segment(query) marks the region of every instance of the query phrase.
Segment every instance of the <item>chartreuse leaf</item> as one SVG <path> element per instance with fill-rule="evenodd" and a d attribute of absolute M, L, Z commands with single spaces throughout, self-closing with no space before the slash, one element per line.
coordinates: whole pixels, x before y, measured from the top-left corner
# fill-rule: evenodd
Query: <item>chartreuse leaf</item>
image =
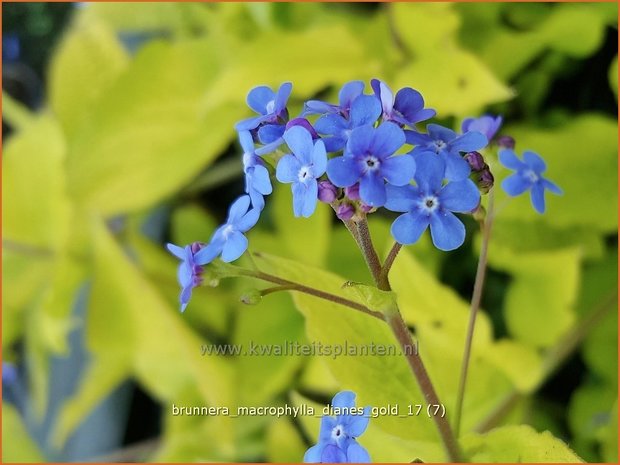
<path fill-rule="evenodd" d="M 296 463 L 301 461 L 307 448 L 301 436 L 294 426 L 290 419 L 282 417 L 272 422 L 269 426 L 267 432 L 267 446 L 268 454 L 267 458 L 270 463 Z"/>
<path fill-rule="evenodd" d="M 227 66 L 208 89 L 202 100 L 206 112 L 227 102 L 240 102 L 239 94 L 250 90 L 247 76 L 252 76 L 252 82 L 258 82 L 275 87 L 286 81 L 294 82 L 293 94 L 301 96 L 310 95 L 332 83 L 343 83 L 349 80 L 368 78 L 377 72 L 377 62 L 365 56 L 363 48 L 344 24 L 317 27 L 301 32 L 286 32 L 279 30 L 266 31 L 247 43 L 228 58 Z M 278 55 L 272 54 L 273 45 L 278 43 Z"/>
<path fill-rule="evenodd" d="M 603 232 L 616 231 L 618 222 L 617 211 L 618 207 L 617 192 L 617 121 L 597 114 L 585 114 L 571 119 L 559 128 L 534 128 L 530 126 L 518 126 L 506 128 L 505 132 L 516 139 L 519 154 L 522 150 L 533 150 L 541 155 L 546 161 L 548 168 L 545 175 L 559 185 L 564 191 L 564 196 L 546 195 L 547 209 L 544 216 L 537 215 L 530 203 L 529 193 L 512 199 L 501 209 L 501 218 L 505 219 L 529 221 L 537 219 L 558 228 L 584 227 Z M 511 172 L 507 170 L 493 167 L 497 185 Z M 506 196 L 502 189 L 496 189 L 497 205 L 502 205 Z"/>
<path fill-rule="evenodd" d="M 207 243 L 217 227 L 217 222 L 203 209 L 197 205 L 191 204 L 176 208 L 172 214 L 171 222 L 173 242 L 182 246 L 197 241 Z"/>
<path fill-rule="evenodd" d="M 3 402 L 2 407 L 2 463 L 42 463 L 44 459 L 35 442 L 29 435 L 20 417 L 19 413 L 12 405 Z"/>
<path fill-rule="evenodd" d="M 518 426 L 507 426 L 495 429 L 483 435 L 473 434 L 466 436 L 462 442 L 465 453 L 471 462 L 492 463 L 556 463 L 583 462 L 580 458 L 563 442 L 547 431 L 540 433 L 525 425 Z"/>
<path fill-rule="evenodd" d="M 75 22 L 63 39 L 51 62 L 50 68 L 49 95 L 51 106 L 60 121 L 67 136 L 72 136 L 91 114 L 102 93 L 115 81 L 129 63 L 129 58 L 112 30 L 104 23 L 91 16 L 87 19 L 82 15 L 76 15 Z"/>
<path fill-rule="evenodd" d="M 489 254 L 489 262 L 491 266 L 512 274 L 513 279 L 505 298 L 505 316 L 510 333 L 519 340 L 534 347 L 550 347 L 577 321 L 574 309 L 580 277 L 581 255 L 577 249 L 568 249 L 551 251 L 526 253 L 518 253 L 494 244 Z"/>
<path fill-rule="evenodd" d="M 344 291 L 348 294 L 364 304 L 367 307 L 372 310 L 382 312 L 388 312 L 394 309 L 396 304 L 396 300 L 394 292 L 381 290 L 373 286 L 347 281 L 343 286 Z"/>
<path fill-rule="evenodd" d="M 384 322 L 342 306 L 299 293 L 293 293 L 294 303 L 306 318 L 306 329 L 309 339 L 336 350 L 341 350 L 350 355 L 350 349 L 345 349 L 345 344 L 349 347 L 355 347 L 358 355 L 325 356 L 324 360 L 333 375 L 343 388 L 350 389 L 358 394 L 358 403 L 377 405 L 398 404 L 402 413 L 406 411 L 407 405 L 423 401 L 422 395 L 410 372 L 405 358 L 399 355 L 379 356 L 375 355 L 360 355 L 363 346 L 369 354 L 368 344 L 373 343 L 396 349 L 397 342 Z M 333 274 L 273 256 L 263 256 L 257 260 L 260 268 L 267 268 L 288 279 L 342 296 L 341 286 L 344 280 Z M 409 431 L 416 431 L 416 442 L 425 443 L 438 441 L 438 436 L 434 424 L 427 417 L 413 416 L 402 418 L 391 416 L 381 416 L 373 423 L 388 433 L 405 438 L 410 438 Z"/>
<path fill-rule="evenodd" d="M 573 434 L 581 440 L 595 442 L 601 431 L 601 430 L 609 424 L 611 420 L 609 412 L 617 398 L 617 389 L 613 386 L 609 384 L 603 384 L 596 382 L 586 382 L 575 390 L 571 397 L 568 409 L 568 421 Z M 613 417 L 618 417 L 614 413 Z"/>
<path fill-rule="evenodd" d="M 409 248 L 404 248 L 397 257 L 390 274 L 390 280 L 397 297 L 402 314 L 408 324 L 414 326 L 419 343 L 419 352 L 425 356 L 425 363 L 441 399 L 450 410 L 455 402 L 470 305 L 462 300 L 453 290 L 442 284 L 409 252 Z M 540 356 L 532 349 L 516 341 L 505 339 L 493 342 L 490 320 L 483 310 L 477 316 L 464 408 L 463 427 L 465 431 L 479 423 L 508 393 L 515 389 L 523 393 L 531 392 L 542 377 L 542 362 Z"/>
<path fill-rule="evenodd" d="M 27 107 L 12 97 L 6 92 L 2 91 L 2 120 L 8 124 L 13 130 L 19 130 L 26 127 L 33 121 L 34 117 Z"/>
<path fill-rule="evenodd" d="M 307 264 L 319 266 L 325 262 L 329 245 L 331 227 L 330 227 L 333 211 L 329 206 L 321 202 L 317 202 L 317 209 L 310 218 L 298 218 L 293 216 L 293 204 L 291 187 L 287 185 L 277 185 L 273 195 L 269 200 L 273 205 L 272 212 L 282 254 Z"/>
<path fill-rule="evenodd" d="M 411 462 L 417 459 L 421 459 L 426 462 L 441 462 L 445 460 L 443 449 L 439 442 L 423 442 L 415 439 L 415 430 L 404 426 L 409 434 L 408 439 L 388 433 L 377 427 L 377 420 L 382 417 L 371 418 L 367 429 L 357 441 L 368 450 L 372 462 L 379 463 L 398 463 Z M 311 439 L 312 444 L 317 443 L 320 429 L 320 419 L 325 406 L 312 401 L 295 392 L 292 396 L 293 403 L 298 406 L 304 405 L 313 407 L 315 416 L 308 415 L 299 417 L 300 423 L 307 437 Z M 370 403 L 361 402 L 358 394 L 356 401 L 357 406 L 381 407 Z M 301 456 L 295 460 L 299 462 L 303 457 L 304 450 Z"/>
<path fill-rule="evenodd" d="M 600 436 L 603 460 L 607 463 L 614 463 L 618 462 L 618 402 L 616 400 L 609 414 L 610 422 L 605 429 L 601 432 Z"/>
<path fill-rule="evenodd" d="M 206 41 L 187 41 L 171 42 L 152 41 L 145 45 L 125 71 L 101 96 L 89 119 L 71 141 L 68 168 L 69 191 L 77 201 L 106 215 L 145 208 L 169 195 L 188 181 L 219 154 L 233 136 L 233 124 L 241 115 L 242 101 L 232 102 L 205 113 L 200 112 L 200 98 L 219 69 L 213 46 Z"/>
<path fill-rule="evenodd" d="M 93 354 L 90 376 L 86 376 L 78 393 L 63 407 L 55 440 L 62 441 L 77 425 L 87 412 L 127 374 L 133 374 L 155 398 L 170 402 L 191 387 L 199 392 L 203 403 L 216 406 L 231 406 L 231 369 L 220 356 L 201 357 L 200 347 L 203 342 L 192 330 L 185 325 L 178 312 L 164 301 L 158 292 L 125 255 L 99 220 L 93 219 L 94 278 L 89 302 L 86 335 L 87 346 Z M 229 417 L 218 417 L 221 447 L 231 447 L 232 431 Z"/>

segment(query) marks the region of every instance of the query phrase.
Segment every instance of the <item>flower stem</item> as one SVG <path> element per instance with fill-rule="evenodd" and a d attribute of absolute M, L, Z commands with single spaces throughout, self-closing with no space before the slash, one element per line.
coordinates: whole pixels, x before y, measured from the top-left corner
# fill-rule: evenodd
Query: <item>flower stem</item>
<path fill-rule="evenodd" d="M 486 217 L 482 225 L 482 243 L 477 268 L 470 308 L 470 312 L 460 376 L 455 410 L 454 423 L 455 436 L 459 437 L 466 384 L 476 319 L 480 304 L 485 280 L 488 257 L 488 250 L 494 213 L 493 209 L 494 203 L 493 191 L 491 190 L 489 194 L 488 208 Z"/>
<path fill-rule="evenodd" d="M 395 242 L 390 250 L 382 268 L 382 278 L 388 281 L 389 272 L 396 258 L 402 247 L 401 243 Z"/>
<path fill-rule="evenodd" d="M 379 319 L 384 320 L 383 313 L 374 311 L 363 305 L 351 300 L 314 288 L 290 281 L 283 278 L 260 271 L 252 270 L 243 270 L 239 273 L 244 276 L 256 278 L 261 280 L 279 285 L 280 289 L 271 288 L 272 291 L 281 290 L 292 290 L 310 295 L 348 307 Z"/>
<path fill-rule="evenodd" d="M 385 314 L 384 318 L 400 345 L 418 385 L 424 396 L 426 402 L 430 405 L 442 405 L 423 363 L 417 352 L 409 350 L 414 344 L 411 334 L 404 321 L 396 303 L 393 308 Z M 372 242 L 366 219 L 358 222 L 359 240 L 360 248 L 378 288 L 385 291 L 391 291 L 391 287 Z M 448 457 L 450 462 L 460 462 L 462 456 L 458 443 L 449 423 L 445 417 L 434 415 L 433 419 L 435 422 Z M 398 251 L 397 249 L 394 254 L 394 259 Z"/>

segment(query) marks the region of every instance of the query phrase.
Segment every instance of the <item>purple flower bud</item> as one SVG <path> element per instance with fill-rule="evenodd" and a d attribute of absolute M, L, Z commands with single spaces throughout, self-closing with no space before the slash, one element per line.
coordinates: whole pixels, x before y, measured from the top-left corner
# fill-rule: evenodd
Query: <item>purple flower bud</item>
<path fill-rule="evenodd" d="M 355 212 L 355 208 L 351 204 L 347 203 L 343 203 L 337 207 L 336 212 L 338 218 L 344 221 L 348 221 L 349 220 L 354 216 Z"/>
<path fill-rule="evenodd" d="M 491 188 L 493 187 L 494 183 L 494 177 L 488 168 L 483 170 L 478 174 L 476 176 L 476 183 L 481 193 L 484 194 L 488 193 Z"/>
<path fill-rule="evenodd" d="M 195 254 L 203 248 L 204 248 L 206 244 L 201 242 L 195 242 L 190 245 L 192 254 Z"/>
<path fill-rule="evenodd" d="M 285 129 L 287 130 L 294 126 L 301 126 L 305 128 L 311 135 L 314 140 L 319 139 L 320 137 L 310 122 L 305 118 L 298 117 L 291 120 L 286 124 Z"/>
<path fill-rule="evenodd" d="M 482 155 L 478 151 L 474 151 L 467 153 L 464 157 L 469 164 L 473 172 L 484 170 L 483 169 L 487 166 Z"/>
<path fill-rule="evenodd" d="M 359 190 L 359 183 L 357 183 L 353 185 L 345 188 L 345 194 L 349 199 L 354 200 L 358 200 L 360 199 Z"/>
<path fill-rule="evenodd" d="M 336 187 L 330 181 L 325 180 L 318 182 L 318 199 L 325 203 L 332 203 L 337 197 L 338 191 Z"/>
<path fill-rule="evenodd" d="M 506 135 L 502 135 L 497 138 L 497 143 L 500 148 L 504 148 L 508 149 L 513 150 L 515 146 L 515 141 L 513 137 Z"/>
<path fill-rule="evenodd" d="M 373 210 L 374 207 L 373 207 L 362 202 L 361 201 L 359 207 L 361 212 L 367 213 Z"/>

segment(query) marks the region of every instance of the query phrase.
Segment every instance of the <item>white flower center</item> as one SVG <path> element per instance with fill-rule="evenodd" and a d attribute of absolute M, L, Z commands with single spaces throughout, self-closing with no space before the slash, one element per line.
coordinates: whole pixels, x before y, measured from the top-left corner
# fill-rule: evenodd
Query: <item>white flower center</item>
<path fill-rule="evenodd" d="M 439 201 L 437 197 L 435 196 L 425 196 L 420 202 L 420 206 L 422 210 L 428 213 L 431 213 L 436 210 L 439 206 Z"/>
<path fill-rule="evenodd" d="M 363 160 L 364 162 L 365 167 L 364 165 L 366 171 L 375 171 L 379 168 L 381 163 L 377 157 L 370 155 Z"/>
<path fill-rule="evenodd" d="M 230 224 L 229 224 L 223 229 L 222 234 L 225 240 L 226 239 L 234 232 L 234 226 Z"/>
<path fill-rule="evenodd" d="M 447 145 L 443 140 L 437 140 L 435 141 L 434 142 L 436 154 L 442 151 Z"/>
<path fill-rule="evenodd" d="M 302 166 L 298 172 L 298 178 L 300 182 L 305 182 L 309 180 L 314 178 L 312 171 L 312 167 L 308 165 L 304 165 L 306 166 Z"/>
<path fill-rule="evenodd" d="M 523 172 L 523 176 L 531 182 L 534 183 L 538 181 L 539 180 L 539 176 L 532 170 L 527 170 Z"/>
<path fill-rule="evenodd" d="M 270 100 L 266 105 L 266 111 L 268 114 L 273 112 L 275 108 L 275 100 Z"/>
<path fill-rule="evenodd" d="M 342 425 L 337 425 L 332 429 L 332 433 L 331 435 L 333 440 L 337 441 L 342 439 L 345 435 L 345 431 Z"/>

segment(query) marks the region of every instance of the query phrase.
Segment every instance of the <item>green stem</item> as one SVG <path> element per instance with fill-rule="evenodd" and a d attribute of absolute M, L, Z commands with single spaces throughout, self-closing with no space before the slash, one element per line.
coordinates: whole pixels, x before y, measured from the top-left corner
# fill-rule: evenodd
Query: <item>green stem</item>
<path fill-rule="evenodd" d="M 394 262 L 396 258 L 402 247 L 401 243 L 395 242 L 390 250 L 386 259 L 383 265 L 381 275 L 382 273 L 382 279 L 388 281 L 389 273 Z"/>
<path fill-rule="evenodd" d="M 314 288 L 290 281 L 283 278 L 260 271 L 243 269 L 239 271 L 240 275 L 255 278 L 276 284 L 286 288 L 286 290 L 292 290 L 310 295 L 351 308 L 373 317 L 383 320 L 383 313 L 374 311 L 363 305 L 351 300 Z"/>
<path fill-rule="evenodd" d="M 492 190 L 489 194 L 488 210 L 486 218 L 482 226 L 482 241 L 481 250 L 478 262 L 470 308 L 470 312 L 459 382 L 454 419 L 454 428 L 456 436 L 459 437 L 466 384 L 474 332 L 476 319 L 480 304 L 485 280 L 488 258 L 488 248 L 490 240 L 494 212 L 493 210 L 494 200 Z"/>
<path fill-rule="evenodd" d="M 385 313 L 384 319 L 388 324 L 394 335 L 401 346 L 404 355 L 420 389 L 424 396 L 426 402 L 430 405 L 442 405 L 438 397 L 431 380 L 417 351 L 409 350 L 415 344 L 396 303 L 390 311 Z M 379 290 L 391 291 L 391 287 L 386 274 L 380 264 L 378 256 L 372 242 L 366 219 L 358 223 L 360 248 Z M 460 462 L 462 455 L 457 441 L 446 418 L 435 414 L 433 417 L 447 455 L 451 462 Z"/>

